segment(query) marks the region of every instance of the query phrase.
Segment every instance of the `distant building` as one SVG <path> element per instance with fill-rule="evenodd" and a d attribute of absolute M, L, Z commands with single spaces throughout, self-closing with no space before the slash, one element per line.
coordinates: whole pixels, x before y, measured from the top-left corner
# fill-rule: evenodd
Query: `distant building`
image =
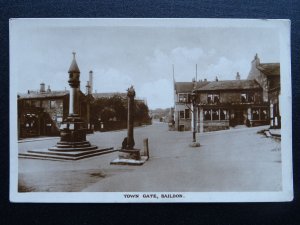
<path fill-rule="evenodd" d="M 192 120 L 196 119 L 197 123 L 197 132 L 203 132 L 227 129 L 231 126 L 241 125 L 254 126 L 270 124 L 272 126 L 279 127 L 280 123 L 279 101 L 280 89 L 280 75 L 279 63 L 261 64 L 257 55 L 252 62 L 252 67 L 249 73 L 247 80 L 242 80 L 238 72 L 234 80 L 220 80 L 216 77 L 215 81 L 203 81 L 181 82 L 174 82 L 174 96 L 175 108 L 174 112 L 175 124 L 175 130 L 182 131 L 191 130 L 193 125 Z M 196 92 L 196 108 L 193 109 L 191 103 L 191 93 Z M 191 110 L 197 110 L 196 117 L 192 118 Z"/>

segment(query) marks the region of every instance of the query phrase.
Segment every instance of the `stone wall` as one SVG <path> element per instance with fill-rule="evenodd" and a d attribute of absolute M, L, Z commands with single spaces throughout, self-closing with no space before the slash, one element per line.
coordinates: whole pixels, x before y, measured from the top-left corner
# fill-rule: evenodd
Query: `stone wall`
<path fill-rule="evenodd" d="M 219 121 L 203 121 L 203 126 L 204 132 L 216 131 L 221 130 L 225 130 L 229 129 L 229 120 L 219 120 L 221 121 L 217 120 Z"/>
<path fill-rule="evenodd" d="M 191 131 L 191 119 L 180 119 L 179 122 L 178 131 Z"/>
<path fill-rule="evenodd" d="M 260 71 L 257 67 L 259 66 L 260 62 L 259 58 L 257 56 L 251 63 L 251 68 L 249 73 L 247 79 L 252 80 L 256 80 L 260 85 L 263 89 L 263 101 L 266 102 L 268 101 L 268 81 L 267 76 Z"/>
<path fill-rule="evenodd" d="M 254 90 L 249 90 L 242 91 L 239 90 L 235 91 L 223 91 L 219 92 L 220 94 L 220 103 L 240 103 L 241 101 L 241 93 L 245 93 L 252 92 L 254 95 L 255 102 L 261 102 L 262 100 L 262 91 Z M 200 102 L 203 104 L 207 104 L 207 97 L 208 93 L 201 93 L 199 97 Z"/>

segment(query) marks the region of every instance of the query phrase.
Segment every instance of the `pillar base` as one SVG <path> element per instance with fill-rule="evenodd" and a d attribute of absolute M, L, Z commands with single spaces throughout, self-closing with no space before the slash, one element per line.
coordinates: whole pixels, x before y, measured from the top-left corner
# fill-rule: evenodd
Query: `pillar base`
<path fill-rule="evenodd" d="M 119 151 L 119 157 L 116 159 L 110 162 L 110 164 L 115 165 L 142 165 L 147 161 L 148 157 L 146 156 L 141 156 L 140 154 L 140 150 L 138 149 L 126 150 L 128 149 L 122 149 L 120 150 Z"/>
<path fill-rule="evenodd" d="M 189 147 L 200 147 L 200 143 L 198 142 L 191 142 L 193 143 L 189 144 Z"/>
<path fill-rule="evenodd" d="M 140 160 L 141 158 L 140 153 L 140 149 L 135 149 L 129 150 L 125 149 L 121 149 L 120 151 L 119 149 L 119 158 L 122 159 L 129 159 Z"/>

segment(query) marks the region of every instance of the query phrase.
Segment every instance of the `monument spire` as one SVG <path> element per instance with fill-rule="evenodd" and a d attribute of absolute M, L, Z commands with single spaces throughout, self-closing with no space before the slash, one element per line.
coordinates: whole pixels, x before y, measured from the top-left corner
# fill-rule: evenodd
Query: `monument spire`
<path fill-rule="evenodd" d="M 72 52 L 73 56 L 73 58 L 72 62 L 68 71 L 68 73 L 74 73 L 72 72 L 79 73 L 80 73 L 80 71 L 76 61 L 76 56 L 75 58 L 76 52 Z"/>

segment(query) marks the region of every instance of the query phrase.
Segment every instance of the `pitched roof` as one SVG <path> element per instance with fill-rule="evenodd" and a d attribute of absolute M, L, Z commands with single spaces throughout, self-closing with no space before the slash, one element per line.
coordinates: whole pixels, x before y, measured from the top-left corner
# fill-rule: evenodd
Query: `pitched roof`
<path fill-rule="evenodd" d="M 176 93 L 185 93 L 192 92 L 192 91 L 194 87 L 194 82 L 175 82 L 175 87 L 174 87 L 176 91 Z M 199 81 L 197 82 L 196 83 L 196 89 L 200 89 L 199 88 L 204 86 L 208 84 L 210 82 L 206 81 Z"/>
<path fill-rule="evenodd" d="M 33 91 L 29 91 L 29 93 L 23 94 L 18 94 L 20 100 L 21 99 L 38 99 L 42 98 L 57 97 L 61 97 L 69 94 L 69 91 L 65 90 L 67 91 L 57 91 L 45 92 Z"/>
<path fill-rule="evenodd" d="M 226 80 L 222 81 L 215 81 L 211 82 L 204 86 L 197 89 L 199 91 L 206 91 L 225 90 L 238 90 L 255 89 L 259 89 L 261 88 L 259 84 L 254 80 Z"/>
<path fill-rule="evenodd" d="M 108 93 L 94 93 L 92 94 L 95 99 L 102 98 L 110 98 L 116 95 L 117 96 L 119 96 L 123 98 L 127 98 L 127 93 L 114 92 L 110 92 Z"/>
<path fill-rule="evenodd" d="M 268 76 L 280 76 L 280 64 L 278 63 L 262 63 L 257 66 L 257 70 L 258 69 L 262 72 Z"/>

